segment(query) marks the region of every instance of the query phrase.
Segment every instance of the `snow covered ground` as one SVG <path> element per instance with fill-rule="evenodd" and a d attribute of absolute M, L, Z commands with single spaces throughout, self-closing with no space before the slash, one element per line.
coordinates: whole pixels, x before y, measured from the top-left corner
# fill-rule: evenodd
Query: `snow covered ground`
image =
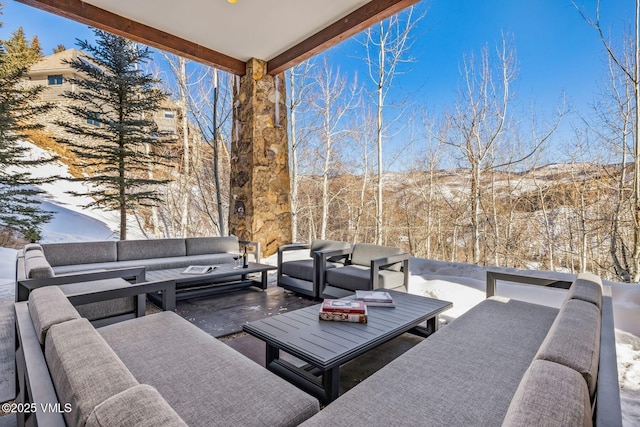
<path fill-rule="evenodd" d="M 612 286 L 617 340 L 618 367 L 620 380 L 624 422 L 629 426 L 640 426 L 640 286 L 613 282 L 605 282 Z M 454 302 L 453 308 L 440 317 L 446 322 L 451 321 L 485 298 L 486 269 L 476 265 L 411 258 L 409 292 Z M 68 195 L 64 191 L 81 189 L 82 184 L 60 181 L 42 186 L 47 193 L 43 198 L 45 208 L 55 212 L 53 220 L 43 228 L 43 242 L 110 240 L 117 239 L 118 216 L 116 212 L 93 211 L 81 208 L 87 202 Z M 500 283 L 498 287 L 498 295 L 527 300 L 535 303 L 559 307 L 564 296 L 564 290 L 542 289 L 524 285 Z M 16 250 L 0 247 L 0 284 L 10 283 L 14 280 Z M 65 165 L 57 164 L 37 171 L 38 174 L 57 174 L 61 176 L 68 176 Z M 129 220 L 129 238 L 145 238 L 134 219 Z M 572 280 L 573 276 L 565 273 L 554 273 L 534 271 L 526 271 L 529 275 L 552 274 L 560 280 Z M 275 264 L 277 259 L 273 255 L 264 262 Z M 523 272 L 513 269 L 503 269 L 507 272 Z M 296 256 L 295 252 L 287 254 L 287 258 Z"/>

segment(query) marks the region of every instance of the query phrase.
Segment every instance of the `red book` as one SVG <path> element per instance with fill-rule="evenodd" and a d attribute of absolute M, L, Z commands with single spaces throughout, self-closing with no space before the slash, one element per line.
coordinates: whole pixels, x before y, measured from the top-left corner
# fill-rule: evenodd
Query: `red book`
<path fill-rule="evenodd" d="M 354 300 L 334 299 L 325 299 L 322 304 L 320 311 L 328 313 L 335 312 L 339 313 L 360 314 L 366 314 L 366 306 L 363 301 Z"/>
<path fill-rule="evenodd" d="M 319 311 L 319 320 L 332 321 L 348 322 L 361 323 L 367 323 L 368 317 L 366 313 L 353 313 L 333 312 L 329 312 Z"/>

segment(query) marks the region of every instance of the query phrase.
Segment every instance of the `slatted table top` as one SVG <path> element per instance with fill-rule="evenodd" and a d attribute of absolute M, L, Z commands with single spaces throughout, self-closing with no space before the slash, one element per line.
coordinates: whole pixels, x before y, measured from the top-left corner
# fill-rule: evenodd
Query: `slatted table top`
<path fill-rule="evenodd" d="M 160 270 L 153 270 L 147 271 L 145 275 L 147 281 L 166 280 L 176 280 L 177 283 L 202 282 L 228 277 L 232 277 L 236 276 L 263 272 L 277 269 L 277 267 L 271 265 L 249 262 L 247 268 L 233 268 L 233 264 L 215 264 L 215 269 L 209 273 L 199 274 L 182 274 L 186 267 Z"/>
<path fill-rule="evenodd" d="M 453 306 L 450 302 L 394 291 L 387 290 L 393 297 L 396 307 L 368 307 L 368 324 L 319 320 L 318 315 L 320 305 L 316 305 L 245 324 L 243 328 L 246 332 L 259 338 L 271 345 L 322 369 L 328 369 L 342 364 L 432 318 Z"/>

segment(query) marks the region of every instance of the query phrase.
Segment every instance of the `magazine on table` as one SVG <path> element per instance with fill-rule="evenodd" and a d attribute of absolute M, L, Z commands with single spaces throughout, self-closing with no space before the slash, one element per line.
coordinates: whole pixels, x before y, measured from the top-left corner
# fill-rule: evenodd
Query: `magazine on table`
<path fill-rule="evenodd" d="M 366 306 L 373 306 L 392 307 L 396 307 L 392 297 L 388 292 L 384 291 L 370 291 L 356 290 L 356 301 L 363 301 Z"/>
<path fill-rule="evenodd" d="M 189 266 L 181 273 L 184 274 L 205 274 L 211 272 L 215 269 L 216 269 L 216 266 Z"/>

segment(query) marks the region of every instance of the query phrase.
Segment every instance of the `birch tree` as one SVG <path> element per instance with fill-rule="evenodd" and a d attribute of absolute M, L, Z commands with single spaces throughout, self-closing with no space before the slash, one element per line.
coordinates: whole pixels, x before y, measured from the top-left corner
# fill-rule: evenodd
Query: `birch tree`
<path fill-rule="evenodd" d="M 292 241 L 297 242 L 298 236 L 299 185 L 300 180 L 298 159 L 299 145 L 304 141 L 306 141 L 304 128 L 299 127 L 298 114 L 306 112 L 310 85 L 308 81 L 310 71 L 313 66 L 310 61 L 306 61 L 301 64 L 295 66 L 287 70 L 285 73 L 289 86 L 289 93 L 288 100 L 290 132 L 289 138 L 290 144 L 291 174 L 290 172 L 291 188 L 292 233 Z"/>
<path fill-rule="evenodd" d="M 617 275 L 625 281 L 640 282 L 640 107 L 640 0 L 634 1 L 633 20 L 633 34 L 628 37 L 620 53 L 606 35 L 600 20 L 600 1 L 597 0 L 593 16 L 572 1 L 573 4 L 587 24 L 595 30 L 606 52 L 610 65 L 610 72 L 614 73 L 611 80 L 611 93 L 619 107 L 617 112 L 619 145 L 623 147 L 621 175 L 626 175 L 626 158 L 628 145 L 631 159 L 633 189 L 626 203 L 631 209 L 630 225 L 632 237 L 628 242 L 624 237 L 619 210 L 623 207 L 620 202 L 627 199 L 622 194 L 624 190 L 623 185 L 619 186 L 619 195 L 616 207 L 618 214 L 614 215 L 611 226 L 612 234 L 610 252 Z"/>
<path fill-rule="evenodd" d="M 322 160 L 322 196 L 321 207 L 322 211 L 320 229 L 320 239 L 325 239 L 327 235 L 327 226 L 329 214 L 329 208 L 331 196 L 329 190 L 329 182 L 335 146 L 339 139 L 345 135 L 347 131 L 342 125 L 348 111 L 352 109 L 353 103 L 356 96 L 356 83 L 348 88 L 346 79 L 340 75 L 339 70 L 334 71 L 325 58 L 322 68 L 318 70 L 316 81 L 318 94 L 311 103 L 319 116 L 319 135 L 322 145 L 320 156 Z"/>
<path fill-rule="evenodd" d="M 409 54 L 412 44 L 411 34 L 416 25 L 424 15 L 420 16 L 414 16 L 414 8 L 410 7 L 406 12 L 395 15 L 365 31 L 364 45 L 366 50 L 365 61 L 367 65 L 369 77 L 374 86 L 374 101 L 376 109 L 377 188 L 376 205 L 376 224 L 375 239 L 377 244 L 382 244 L 383 238 L 383 174 L 384 170 L 383 157 L 383 146 L 386 126 L 384 113 L 387 106 L 386 100 L 392 83 L 395 77 L 404 71 L 401 65 L 412 61 Z"/>

